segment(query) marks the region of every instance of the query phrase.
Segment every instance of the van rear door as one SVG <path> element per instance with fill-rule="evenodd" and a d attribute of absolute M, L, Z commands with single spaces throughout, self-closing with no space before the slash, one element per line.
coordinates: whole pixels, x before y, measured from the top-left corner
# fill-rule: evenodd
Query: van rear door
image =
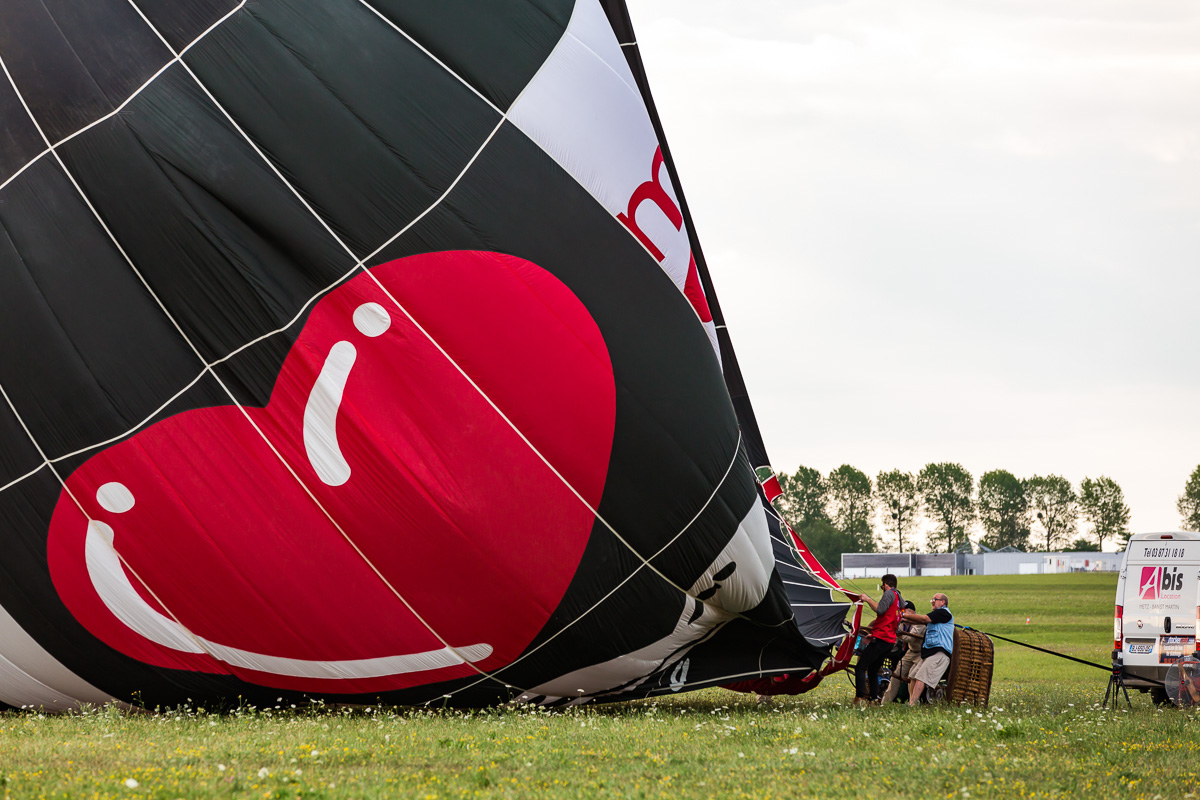
<path fill-rule="evenodd" d="M 1165 667 L 1195 651 L 1197 582 L 1200 563 L 1200 543 L 1195 534 L 1155 535 L 1151 538 L 1144 534 L 1130 540 L 1123 571 L 1123 606 L 1124 664 L 1133 667 Z"/>

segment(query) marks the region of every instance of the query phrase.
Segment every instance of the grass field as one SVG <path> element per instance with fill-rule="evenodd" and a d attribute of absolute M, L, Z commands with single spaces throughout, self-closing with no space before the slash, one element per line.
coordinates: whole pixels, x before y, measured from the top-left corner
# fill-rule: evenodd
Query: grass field
<path fill-rule="evenodd" d="M 99 708 L 68 717 L 14 712 L 0 715 L 0 774 L 5 798 L 255 798 L 472 797 L 857 798 L 1123 797 L 1156 800 L 1200 797 L 1200 717 L 1189 711 L 1155 709 L 1142 694 L 1133 694 L 1133 710 L 1100 709 L 1106 673 L 998 641 L 991 708 L 853 708 L 847 678 L 837 675 L 809 694 L 758 707 L 750 697 L 712 688 L 663 700 L 556 712 L 510 708 L 471 713 L 393 709 L 339 710 L 247 709 L 220 717 L 186 709 L 146 716 Z M 900 588 L 923 609 L 934 590 L 946 591 L 958 622 L 1106 664 L 1110 647 L 1114 575 L 1068 575 L 905 580 Z M 874 596 L 873 581 L 858 582 Z"/>

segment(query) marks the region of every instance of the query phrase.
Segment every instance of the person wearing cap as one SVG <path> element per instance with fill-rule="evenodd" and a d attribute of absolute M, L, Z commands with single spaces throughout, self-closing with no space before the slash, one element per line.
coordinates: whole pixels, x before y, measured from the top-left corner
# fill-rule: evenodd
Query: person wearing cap
<path fill-rule="evenodd" d="M 896 634 L 902 600 L 897 588 L 897 579 L 895 575 L 887 574 L 881 578 L 880 589 L 884 591 L 878 603 L 865 595 L 861 595 L 862 601 L 875 612 L 876 618 L 869 628 L 869 642 L 867 648 L 858 658 L 855 668 L 856 705 L 864 703 L 878 703 L 880 696 L 878 676 L 880 668 L 896 642 Z"/>
<path fill-rule="evenodd" d="M 920 659 L 913 669 L 909 690 L 909 705 L 916 707 L 926 687 L 935 687 L 948 669 L 953 648 L 954 628 L 953 616 L 948 606 L 948 597 L 942 593 L 936 593 L 930 601 L 932 608 L 928 615 L 919 614 L 914 611 L 903 611 L 902 618 L 907 621 L 926 624 L 926 628 Z"/>
<path fill-rule="evenodd" d="M 896 667 L 892 672 L 888 687 L 882 699 L 882 704 L 887 705 L 897 698 L 901 686 L 909 682 L 913 669 L 921 653 L 926 625 L 903 620 L 898 624 L 897 639 L 905 645 L 905 652 Z M 912 601 L 905 600 L 902 611 L 915 611 L 915 606 Z"/>

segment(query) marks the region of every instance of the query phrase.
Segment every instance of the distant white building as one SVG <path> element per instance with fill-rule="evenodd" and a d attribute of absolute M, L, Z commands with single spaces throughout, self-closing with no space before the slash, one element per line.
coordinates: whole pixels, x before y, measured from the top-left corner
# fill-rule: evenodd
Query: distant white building
<path fill-rule="evenodd" d="M 1027 574 L 1049 574 L 1073 572 L 1118 572 L 1124 552 L 1041 552 L 997 551 L 976 554 L 963 552 L 939 554 L 907 553 L 870 553 L 842 554 L 841 575 L 850 579 L 877 577 L 890 573 L 900 577 L 968 575 Z"/>

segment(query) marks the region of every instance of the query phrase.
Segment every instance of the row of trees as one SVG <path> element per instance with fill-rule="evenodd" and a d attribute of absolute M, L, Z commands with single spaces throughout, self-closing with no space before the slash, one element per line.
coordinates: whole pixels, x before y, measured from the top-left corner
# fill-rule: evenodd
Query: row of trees
<path fill-rule="evenodd" d="M 1200 466 L 1197 466 L 1190 476 L 1185 486 L 1183 494 L 1178 498 L 1177 509 L 1181 517 L 1182 528 L 1189 531 L 1200 531 Z"/>
<path fill-rule="evenodd" d="M 801 466 L 793 473 L 779 476 L 783 493 L 779 506 L 813 552 L 826 563 L 838 564 L 844 552 L 875 552 L 879 545 L 904 551 L 917 547 L 919 517 L 926 521 L 928 549 L 948 553 L 969 544 L 968 531 L 977 520 L 984 532 L 980 543 L 991 548 L 1100 550 L 1106 538 L 1121 541 L 1127 538 L 1130 513 L 1119 485 L 1109 477 L 1083 478 L 1077 490 L 1064 476 L 1050 475 L 1019 479 L 1007 470 L 992 470 L 981 475 L 977 486 L 971 473 L 957 463 L 929 463 L 917 475 L 899 470 L 880 472 L 874 480 L 850 465 L 842 465 L 824 476 L 815 469 Z M 1180 512 L 1184 514 L 1184 497 L 1191 497 L 1187 511 L 1200 523 L 1200 467 L 1196 468 L 1184 496 L 1180 498 Z M 1090 524 L 1090 538 L 1077 538 L 1080 520 Z M 881 533 L 878 538 L 872 521 L 877 519 Z"/>

